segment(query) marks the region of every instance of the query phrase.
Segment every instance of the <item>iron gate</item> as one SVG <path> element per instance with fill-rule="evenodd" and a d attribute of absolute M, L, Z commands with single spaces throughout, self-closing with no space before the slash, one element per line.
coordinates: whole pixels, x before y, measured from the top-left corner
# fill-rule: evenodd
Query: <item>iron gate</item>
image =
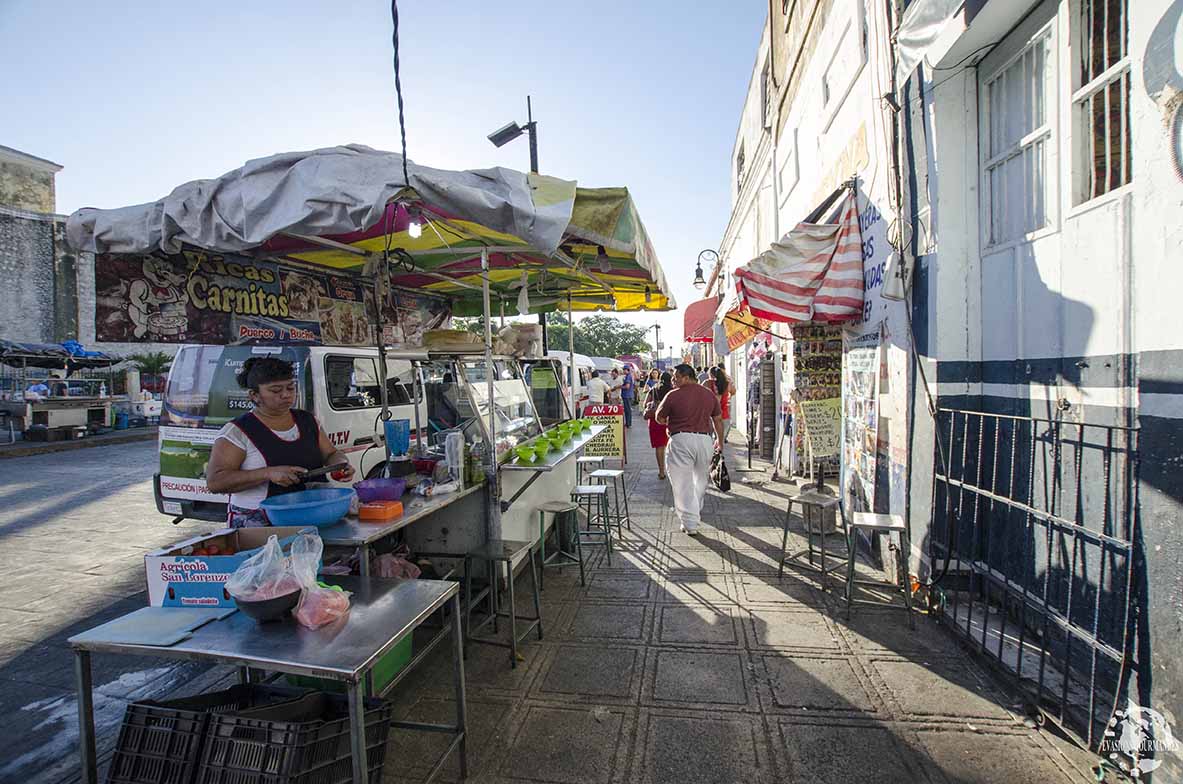
<path fill-rule="evenodd" d="M 945 619 L 978 651 L 1011 676 L 1013 682 L 1046 716 L 1096 750 L 1128 681 L 1133 595 L 1136 580 L 1138 431 L 1133 428 L 940 408 L 936 421 L 944 459 L 939 454 L 933 492 L 932 551 L 938 573 L 948 557 L 948 577 L 941 582 Z"/>

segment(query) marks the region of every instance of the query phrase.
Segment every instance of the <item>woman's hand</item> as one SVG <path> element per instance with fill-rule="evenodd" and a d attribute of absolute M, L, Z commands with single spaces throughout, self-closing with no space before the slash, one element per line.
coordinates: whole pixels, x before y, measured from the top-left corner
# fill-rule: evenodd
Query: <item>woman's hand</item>
<path fill-rule="evenodd" d="M 286 487 L 298 484 L 301 482 L 306 469 L 294 466 L 275 466 L 265 469 L 264 474 L 268 481 L 280 486 Z"/>
<path fill-rule="evenodd" d="M 341 482 L 347 482 L 353 479 L 355 475 L 355 471 L 351 464 L 337 471 L 332 472 L 330 476 L 333 480 Z"/>

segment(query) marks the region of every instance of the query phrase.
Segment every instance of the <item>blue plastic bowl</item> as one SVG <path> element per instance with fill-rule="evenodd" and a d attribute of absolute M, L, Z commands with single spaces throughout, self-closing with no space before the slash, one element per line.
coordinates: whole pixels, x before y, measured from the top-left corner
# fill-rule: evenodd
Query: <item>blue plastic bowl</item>
<path fill-rule="evenodd" d="M 266 499 L 260 505 L 273 526 L 307 526 L 326 527 L 335 524 L 348 513 L 354 491 L 350 488 L 325 488 L 300 491 L 284 494 Z"/>

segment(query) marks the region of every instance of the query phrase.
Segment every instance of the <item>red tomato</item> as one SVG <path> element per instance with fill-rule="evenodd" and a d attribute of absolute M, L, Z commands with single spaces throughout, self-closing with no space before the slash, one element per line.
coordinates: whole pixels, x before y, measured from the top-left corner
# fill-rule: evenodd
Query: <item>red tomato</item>
<path fill-rule="evenodd" d="M 348 474 L 345 470 L 338 470 L 330 474 L 331 478 L 337 481 L 343 481 L 347 478 Z"/>

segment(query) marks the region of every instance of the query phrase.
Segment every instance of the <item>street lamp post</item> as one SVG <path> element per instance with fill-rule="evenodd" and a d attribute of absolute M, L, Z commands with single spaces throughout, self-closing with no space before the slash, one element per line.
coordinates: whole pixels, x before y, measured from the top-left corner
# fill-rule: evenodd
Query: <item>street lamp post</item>
<path fill-rule="evenodd" d="M 524 133 L 528 134 L 530 165 L 530 171 L 535 174 L 539 173 L 537 138 L 537 123 L 533 120 L 531 98 L 528 94 L 527 99 L 527 123 L 522 127 L 516 122 L 512 122 L 488 135 L 489 141 L 499 148 L 519 137 Z M 548 349 L 546 317 L 544 313 L 539 313 L 539 322 L 542 332 L 542 342 L 544 355 Z M 568 328 L 574 328 L 572 323 Z"/>

